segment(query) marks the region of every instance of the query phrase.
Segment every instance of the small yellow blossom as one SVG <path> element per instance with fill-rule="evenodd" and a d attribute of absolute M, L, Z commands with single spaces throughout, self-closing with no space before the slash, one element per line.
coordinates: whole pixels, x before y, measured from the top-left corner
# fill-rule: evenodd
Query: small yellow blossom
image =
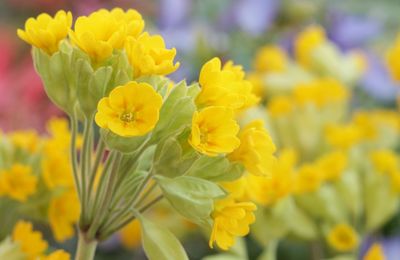
<path fill-rule="evenodd" d="M 286 96 L 277 96 L 275 97 L 274 97 L 269 101 L 267 106 L 267 110 L 272 117 L 278 117 L 287 115 L 294 110 L 294 106 L 293 102 L 290 97 Z"/>
<path fill-rule="evenodd" d="M 167 49 L 165 45 L 164 40 L 160 35 L 155 35 L 151 36 L 146 32 L 137 37 L 139 38 L 128 37 L 125 45 L 125 49 L 130 63 L 133 68 L 134 75 L 137 77 L 148 75 L 167 75 L 177 70 L 180 64 L 179 62 L 174 64 L 174 60 L 176 53 L 176 48 Z"/>
<path fill-rule="evenodd" d="M 247 75 L 247 79 L 252 85 L 252 90 L 253 94 L 257 97 L 262 97 L 264 94 L 264 89 L 263 76 L 261 73 L 253 72 L 254 73 L 250 73 Z"/>
<path fill-rule="evenodd" d="M 400 119 L 397 112 L 388 110 L 383 110 L 377 109 L 379 110 L 362 111 L 358 111 L 354 114 L 353 118 L 353 122 L 361 129 L 364 139 L 369 140 L 374 140 L 378 137 L 380 133 L 386 133 L 388 129 L 396 133 L 400 133 Z"/>
<path fill-rule="evenodd" d="M 331 229 L 327 237 L 328 242 L 331 247 L 338 251 L 342 251 L 342 252 L 354 250 L 358 245 L 359 241 L 358 240 L 358 236 L 356 232 L 352 227 L 347 224 L 339 224 L 337 225 Z"/>
<path fill-rule="evenodd" d="M 317 163 L 322 170 L 323 168 L 324 179 L 327 180 L 335 180 L 339 178 L 341 176 L 347 165 L 347 158 L 345 153 L 341 151 L 333 151 L 322 156 L 318 159 Z"/>
<path fill-rule="evenodd" d="M 350 124 L 346 125 L 331 125 L 326 128 L 325 134 L 327 141 L 333 148 L 346 150 L 359 143 L 362 139 L 362 132 L 360 128 L 353 124 Z"/>
<path fill-rule="evenodd" d="M 37 182 L 38 181 L 36 176 L 32 175 L 32 169 L 28 166 L 20 164 L 15 164 L 8 170 L 0 172 L 0 196 L 5 195 L 13 199 L 17 200 L 21 202 L 25 202 L 30 195 L 34 194 L 36 190 Z"/>
<path fill-rule="evenodd" d="M 138 37 L 141 33 L 143 30 L 145 23 L 141 15 L 137 10 L 133 9 L 129 9 L 125 11 L 120 8 L 115 8 L 111 10 L 111 14 L 115 19 L 117 21 L 125 24 L 127 29 L 127 36 Z"/>
<path fill-rule="evenodd" d="M 304 193 L 313 192 L 317 190 L 320 186 L 322 184 L 323 178 L 321 169 L 315 164 L 308 163 L 300 166 L 295 176 L 295 180 L 296 190 L 297 193 Z"/>
<path fill-rule="evenodd" d="M 141 236 L 140 223 L 138 220 L 134 220 L 121 229 L 120 233 L 120 237 L 122 245 L 127 248 L 130 249 L 134 249 L 141 245 Z"/>
<path fill-rule="evenodd" d="M 40 143 L 40 139 L 36 131 L 34 130 L 23 130 L 21 131 L 15 131 L 9 134 L 11 141 L 15 146 L 27 151 L 30 153 L 32 153 L 36 152 Z"/>
<path fill-rule="evenodd" d="M 286 53 L 283 49 L 278 46 L 263 46 L 257 53 L 253 65 L 256 71 L 265 73 L 272 72 L 281 72 L 285 70 L 287 66 L 288 60 Z"/>
<path fill-rule="evenodd" d="M 394 151 L 387 149 L 383 149 L 379 150 L 376 150 L 371 152 L 370 156 L 372 163 L 375 168 L 379 173 L 388 174 L 395 172 L 398 166 L 398 162 L 396 153 Z"/>
<path fill-rule="evenodd" d="M 233 110 L 225 107 L 207 107 L 201 111 L 193 113 L 191 134 L 189 141 L 193 148 L 202 153 L 211 156 L 215 156 L 219 154 L 230 153 L 240 145 L 240 141 L 236 136 L 239 130 L 239 126 L 234 119 L 234 115 Z"/>
<path fill-rule="evenodd" d="M 19 221 L 15 226 L 12 233 L 12 240 L 20 244 L 22 250 L 28 257 L 28 259 L 34 260 L 41 256 L 46 250 L 48 246 L 47 242 L 42 238 L 42 234 L 38 231 L 34 231 L 31 223 L 24 221 Z"/>
<path fill-rule="evenodd" d="M 98 126 L 102 128 L 108 129 L 115 134 L 126 137 L 133 136 L 139 136 L 144 135 L 153 129 L 159 118 L 159 112 L 162 105 L 162 98 L 148 83 L 138 83 L 133 81 L 121 86 L 119 86 L 112 90 L 109 96 L 101 99 L 98 104 L 98 110 L 95 116 L 95 120 Z"/>
<path fill-rule="evenodd" d="M 50 203 L 48 211 L 48 215 L 50 226 L 53 232 L 54 236 L 57 241 L 62 242 L 70 238 L 74 235 L 74 226 L 77 222 L 79 218 L 80 214 L 80 205 L 79 200 L 74 190 L 70 190 L 65 192 L 61 195 L 53 199 Z"/>
<path fill-rule="evenodd" d="M 256 104 L 259 100 L 253 93 L 252 88 L 252 84 L 248 81 L 244 79 L 245 75 L 241 66 L 235 66 L 231 61 L 227 62 L 221 69 L 221 62 L 219 58 L 214 58 L 204 64 L 200 72 L 199 81 L 201 87 L 201 91 L 197 97 L 196 102 L 200 107 L 209 106 L 225 106 L 233 109 L 240 110 L 244 109 Z"/>
<path fill-rule="evenodd" d="M 377 243 L 374 243 L 368 250 L 366 254 L 364 255 L 363 260 L 385 260 L 386 258 L 384 252 L 384 251 L 381 245 Z"/>
<path fill-rule="evenodd" d="M 395 171 L 390 173 L 390 180 L 392 191 L 396 193 L 400 193 L 400 173 L 399 171 Z"/>
<path fill-rule="evenodd" d="M 392 47 L 388 50 L 387 55 L 387 64 L 390 72 L 392 76 L 395 80 L 400 80 L 400 35 L 396 40 Z"/>
<path fill-rule="evenodd" d="M 294 46 L 295 57 L 299 63 L 306 67 L 310 67 L 312 65 L 311 62 L 312 51 L 317 47 L 324 43 L 326 40 L 325 31 L 319 26 L 314 25 L 307 28 L 298 35 L 295 41 Z"/>
<path fill-rule="evenodd" d="M 249 173 L 256 175 L 266 175 L 270 173 L 272 167 L 276 160 L 275 156 L 273 155 L 276 150 L 276 148 L 271 138 L 264 127 L 262 120 L 255 120 L 247 125 L 239 134 L 240 146 L 229 155 L 229 159 L 232 161 L 238 161 L 242 163 L 245 167 Z"/>
<path fill-rule="evenodd" d="M 36 47 L 45 51 L 50 55 L 57 51 L 58 51 L 60 41 L 66 38 L 70 29 L 72 22 L 72 16 L 71 12 L 66 12 L 62 10 L 59 10 L 54 17 L 54 18 L 49 15 L 45 13 L 40 14 L 37 18 L 30 18 L 26 21 L 25 26 L 25 30 L 18 29 L 17 33 L 20 38 L 26 42 Z"/>
<path fill-rule="evenodd" d="M 57 250 L 53 252 L 50 255 L 40 258 L 40 260 L 70 260 L 70 255 L 66 252 L 62 250 Z"/>
<path fill-rule="evenodd" d="M 67 154 L 59 152 L 56 150 L 51 152 L 45 152 L 41 163 L 42 171 L 42 175 L 46 184 L 48 188 L 52 189 L 59 186 L 64 187 L 69 187 L 74 188 L 74 182 L 72 170 L 70 163 L 69 157 Z"/>
<path fill-rule="evenodd" d="M 255 217 L 253 212 L 256 210 L 256 205 L 250 202 L 236 202 L 230 198 L 220 200 L 216 201 L 214 205 L 214 210 L 212 214 L 213 222 L 213 226 L 209 242 L 209 246 L 213 249 L 214 241 L 218 246 L 218 247 L 224 250 L 228 250 L 234 243 L 236 236 L 246 236 L 249 232 L 249 225 L 255 221 Z"/>

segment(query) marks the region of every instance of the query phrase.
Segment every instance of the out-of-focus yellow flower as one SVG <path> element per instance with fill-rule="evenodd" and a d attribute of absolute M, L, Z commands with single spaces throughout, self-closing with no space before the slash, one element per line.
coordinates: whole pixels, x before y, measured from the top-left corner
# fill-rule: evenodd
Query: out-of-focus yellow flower
<path fill-rule="evenodd" d="M 45 13 L 40 14 L 37 18 L 30 18 L 26 21 L 25 26 L 25 30 L 18 29 L 17 32 L 18 36 L 23 40 L 28 43 L 47 52 L 50 55 L 57 51 L 58 51 L 60 41 L 66 38 L 71 27 L 72 21 L 72 16 L 71 12 L 66 12 L 62 10 L 59 10 L 54 17 L 54 18 L 49 15 Z"/>
<path fill-rule="evenodd" d="M 32 153 L 36 152 L 40 143 L 40 139 L 36 131 L 34 130 L 24 130 L 20 131 L 15 131 L 9 134 L 9 136 L 12 142 L 15 146 Z"/>
<path fill-rule="evenodd" d="M 143 30 L 145 23 L 141 15 L 137 10 L 133 9 L 129 9 L 125 11 L 120 8 L 115 8 L 111 10 L 111 14 L 115 19 L 117 21 L 125 24 L 127 29 L 127 36 L 138 37 L 141 33 Z"/>
<path fill-rule="evenodd" d="M 359 143 L 362 139 L 362 133 L 360 129 L 354 124 L 349 124 L 345 125 L 331 125 L 326 128 L 325 135 L 327 141 L 333 148 L 346 150 Z"/>
<path fill-rule="evenodd" d="M 79 218 L 80 214 L 80 205 L 79 200 L 74 190 L 72 189 L 65 192 L 61 195 L 55 198 L 51 201 L 49 206 L 48 213 L 49 222 L 55 238 L 57 241 L 62 242 L 70 238 L 74 235 L 74 226 L 77 222 Z"/>
<path fill-rule="evenodd" d="M 37 181 L 38 181 L 36 176 L 32 175 L 32 169 L 28 166 L 20 164 L 14 164 L 9 170 L 0 172 L 0 196 L 4 195 L 21 202 L 25 202 L 29 196 L 35 193 L 37 185 Z"/>
<path fill-rule="evenodd" d="M 371 111 L 358 111 L 354 114 L 353 118 L 353 122 L 359 127 L 362 132 L 364 139 L 369 140 L 373 140 L 380 136 L 379 135 L 381 131 L 385 131 L 385 129 L 390 129 L 397 133 L 400 131 L 400 119 L 397 112 L 388 110 L 373 110 Z"/>
<path fill-rule="evenodd" d="M 34 231 L 31 223 L 24 221 L 18 221 L 13 230 L 12 235 L 12 240 L 20 244 L 21 250 L 29 257 L 27 258 L 33 260 L 39 258 L 46 250 L 48 246 L 47 242 L 42 238 L 42 234 L 38 231 Z"/>
<path fill-rule="evenodd" d="M 276 160 L 275 156 L 273 155 L 276 150 L 276 148 L 271 138 L 264 127 L 262 120 L 255 120 L 247 125 L 239 134 L 240 146 L 229 155 L 229 159 L 232 161 L 238 161 L 242 163 L 245 167 L 249 173 L 256 175 L 266 175 L 271 173 L 271 169 Z"/>
<path fill-rule="evenodd" d="M 320 167 L 319 168 L 317 164 L 308 163 L 300 166 L 295 176 L 294 181 L 295 179 L 295 191 L 298 193 L 307 193 L 316 191 L 320 186 L 322 184 L 323 178 L 322 173 Z"/>
<path fill-rule="evenodd" d="M 400 37 L 398 37 L 392 47 L 388 50 L 387 55 L 387 62 L 389 70 L 392 76 L 395 80 L 400 80 Z"/>
<path fill-rule="evenodd" d="M 122 228 L 120 232 L 120 236 L 121 242 L 123 246 L 129 249 L 134 249 L 141 245 L 141 236 L 140 223 L 138 220 L 134 220 Z"/>
<path fill-rule="evenodd" d="M 289 113 L 293 111 L 294 107 L 293 101 L 292 101 L 290 97 L 286 96 L 275 96 L 277 97 L 273 97 L 268 103 L 267 106 L 267 110 L 272 117 L 276 117 L 288 115 Z"/>
<path fill-rule="evenodd" d="M 67 154 L 58 152 L 56 150 L 52 152 L 46 152 L 43 158 L 41 163 L 42 169 L 42 175 L 47 186 L 51 189 L 59 186 L 63 187 L 67 187 L 74 188 L 74 181 L 71 167 L 69 157 Z"/>
<path fill-rule="evenodd" d="M 221 186 L 228 192 L 230 197 L 240 201 L 248 200 L 248 184 L 246 176 L 248 175 L 246 174 L 241 177 L 240 178 L 233 181 L 220 183 Z"/>
<path fill-rule="evenodd" d="M 207 107 L 201 111 L 193 113 L 191 135 L 189 138 L 189 142 L 193 148 L 200 152 L 209 156 L 215 156 L 219 154 L 230 153 L 240 145 L 240 141 L 236 136 L 239 130 L 239 126 L 234 119 L 234 113 L 231 109 L 224 107 Z"/>
<path fill-rule="evenodd" d="M 264 94 L 264 90 L 263 77 L 261 73 L 253 72 L 254 73 L 250 73 L 247 75 L 247 79 L 252 85 L 252 90 L 253 94 L 257 97 L 262 97 Z"/>
<path fill-rule="evenodd" d="M 92 13 L 88 16 L 82 16 L 77 19 L 74 26 L 74 30 L 70 30 L 69 36 L 73 44 L 77 45 L 82 50 L 90 57 L 95 64 L 99 64 L 112 55 L 113 49 L 122 49 L 126 40 L 127 34 L 127 23 L 116 19 L 117 15 L 113 15 L 110 11 L 103 9 Z"/>
<path fill-rule="evenodd" d="M 253 66 L 256 71 L 265 73 L 272 72 L 281 72 L 285 70 L 287 66 L 288 60 L 286 53 L 283 49 L 278 46 L 273 46 L 267 45 L 269 46 L 265 46 L 258 50 L 254 61 Z"/>
<path fill-rule="evenodd" d="M 255 217 L 253 213 L 256 209 L 256 205 L 250 202 L 236 202 L 231 198 L 227 198 L 220 200 L 216 201 L 214 205 L 214 210 L 212 214 L 213 222 L 213 226 L 209 242 L 209 246 L 213 249 L 214 241 L 218 246 L 218 247 L 224 250 L 228 250 L 234 243 L 234 238 L 237 236 L 246 236 L 249 232 L 249 225 L 255 221 Z"/>
<path fill-rule="evenodd" d="M 335 180 L 339 178 L 341 176 L 347 165 L 347 157 L 345 153 L 341 151 L 334 151 L 323 155 L 318 159 L 317 163 L 322 170 L 323 168 L 323 174 L 325 175 L 322 177 L 326 180 Z"/>
<path fill-rule="evenodd" d="M 358 246 L 359 241 L 358 240 L 358 236 L 356 232 L 352 227 L 347 224 L 339 224 L 337 225 L 331 229 L 327 237 L 328 242 L 331 247 L 338 251 L 350 251 L 354 249 Z"/>
<path fill-rule="evenodd" d="M 323 28 L 319 26 L 314 25 L 307 28 L 298 35 L 294 43 L 294 48 L 295 56 L 298 62 L 304 66 L 307 67 L 311 66 L 311 59 L 312 51 L 317 47 L 324 43 L 326 40 L 325 32 Z"/>
<path fill-rule="evenodd" d="M 109 130 L 118 135 L 126 137 L 129 136 L 140 136 L 145 134 L 152 130 L 156 124 L 159 118 L 159 112 L 162 105 L 162 98 L 148 83 L 139 83 L 132 81 L 123 86 L 119 86 L 112 90 L 109 96 L 101 99 L 98 104 L 98 110 L 95 116 L 95 120 L 98 126 Z"/>
<path fill-rule="evenodd" d="M 376 150 L 371 152 L 370 156 L 372 163 L 375 168 L 379 173 L 388 174 L 395 172 L 398 167 L 398 162 L 396 153 L 394 151 L 387 149 L 383 149 L 379 150 Z"/>
<path fill-rule="evenodd" d="M 396 193 L 400 193 L 400 173 L 397 169 L 396 171 L 390 173 L 390 180 L 392 191 Z"/>
<path fill-rule="evenodd" d="M 40 260 L 70 260 L 70 255 L 66 252 L 62 250 L 57 250 L 53 252 L 50 255 L 40 258 Z"/>
<path fill-rule="evenodd" d="M 386 259 L 383 248 L 382 247 L 379 243 L 374 243 L 368 250 L 366 254 L 364 255 L 363 260 L 384 260 Z"/>
<path fill-rule="evenodd" d="M 244 79 L 245 75 L 241 66 L 236 66 L 230 61 L 225 64 L 223 68 L 221 68 L 221 63 L 220 59 L 216 57 L 204 64 L 200 72 L 199 81 L 201 87 L 201 91 L 196 99 L 196 103 L 201 107 L 208 106 L 223 106 L 238 110 L 242 110 L 255 104 L 260 100 L 252 93 L 252 86 L 250 82 Z"/>
<path fill-rule="evenodd" d="M 174 60 L 176 53 L 176 48 L 167 49 L 165 45 L 164 40 L 160 35 L 155 35 L 151 36 L 146 31 L 137 38 L 129 37 L 126 42 L 125 49 L 130 63 L 133 68 L 134 76 L 138 77 L 146 75 L 167 75 L 177 70 L 180 64 L 179 62 L 174 64 Z"/>

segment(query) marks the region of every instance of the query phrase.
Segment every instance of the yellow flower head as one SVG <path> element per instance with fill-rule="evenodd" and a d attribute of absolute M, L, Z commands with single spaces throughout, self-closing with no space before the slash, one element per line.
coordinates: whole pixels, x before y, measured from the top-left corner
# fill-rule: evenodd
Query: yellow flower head
<path fill-rule="evenodd" d="M 60 152 L 54 151 L 50 152 L 45 152 L 41 164 L 43 177 L 46 184 L 48 188 L 52 189 L 59 186 L 63 187 L 67 187 L 74 188 L 74 181 L 71 167 L 69 157 L 67 154 Z"/>
<path fill-rule="evenodd" d="M 256 71 L 261 72 L 281 72 L 285 70 L 287 66 L 288 60 L 287 56 L 284 50 L 278 46 L 266 46 L 262 48 L 257 52 L 253 65 Z"/>
<path fill-rule="evenodd" d="M 377 243 L 374 243 L 368 250 L 366 254 L 364 255 L 363 260 L 385 260 L 386 258 L 384 252 L 384 251 L 381 245 Z"/>
<path fill-rule="evenodd" d="M 256 210 L 256 205 L 250 202 L 236 202 L 230 198 L 220 200 L 216 201 L 214 205 L 214 210 L 211 216 L 212 216 L 214 222 L 209 242 L 209 246 L 213 248 L 214 241 L 222 250 L 228 250 L 234 243 L 234 238 L 237 236 L 246 236 L 249 232 L 249 225 L 255 221 L 255 217 L 253 212 Z"/>
<path fill-rule="evenodd" d="M 272 117 L 276 117 L 285 116 L 292 112 L 294 108 L 294 106 L 293 102 L 290 97 L 286 96 L 276 96 L 271 99 L 267 106 L 267 110 Z"/>
<path fill-rule="evenodd" d="M 57 241 L 62 242 L 70 238 L 74 235 L 74 226 L 77 222 L 79 218 L 80 214 L 80 202 L 75 192 L 72 188 L 71 190 L 65 192 L 61 195 L 53 199 L 50 203 L 48 211 L 48 215 L 50 226 L 53 232 L 54 236 Z"/>
<path fill-rule="evenodd" d="M 266 175 L 270 173 L 272 167 L 276 160 L 275 156 L 272 154 L 277 150 L 271 138 L 265 129 L 261 120 L 255 120 L 249 124 L 243 129 L 239 135 L 240 142 L 240 146 L 229 155 L 229 159 L 233 161 L 238 161 L 242 163 L 245 167 L 249 173 L 256 175 Z"/>
<path fill-rule="evenodd" d="M 140 223 L 138 220 L 134 220 L 121 229 L 120 233 L 120 237 L 122 245 L 127 248 L 130 249 L 134 249 L 138 247 L 141 243 L 141 236 Z"/>
<path fill-rule="evenodd" d="M 201 87 L 201 91 L 197 97 L 196 100 L 197 105 L 202 106 L 224 106 L 239 110 L 249 107 L 257 103 L 260 100 L 252 93 L 252 84 L 248 81 L 244 79 L 245 75 L 241 66 L 235 66 L 231 61 L 227 62 L 221 69 L 221 62 L 219 58 L 214 58 L 204 64 L 200 72 L 199 83 Z"/>
<path fill-rule="evenodd" d="M 71 30 L 69 34 L 72 43 L 78 46 L 82 50 L 89 55 L 93 62 L 97 65 L 112 55 L 114 49 L 122 49 L 124 45 L 127 35 L 127 23 L 120 19 L 116 19 L 117 15 L 113 15 L 110 11 L 103 9 L 92 13 L 88 16 L 82 16 L 77 19 L 74 26 L 74 30 Z"/>
<path fill-rule="evenodd" d="M 253 94 L 257 97 L 262 97 L 264 93 L 264 89 L 263 76 L 261 73 L 253 72 L 254 73 L 249 73 L 246 78 L 252 85 L 252 90 Z"/>
<path fill-rule="evenodd" d="M 98 110 L 95 116 L 95 120 L 99 127 L 107 129 L 116 134 L 124 137 L 144 135 L 153 129 L 159 118 L 159 112 L 162 105 L 162 98 L 148 83 L 139 83 L 132 81 L 122 86 L 118 86 L 110 92 L 109 96 L 101 99 L 98 104 Z"/>
<path fill-rule="evenodd" d="M 11 141 L 15 146 L 32 153 L 36 152 L 40 142 L 40 138 L 35 130 L 24 130 L 20 131 L 15 131 L 9 134 Z"/>
<path fill-rule="evenodd" d="M 372 163 L 375 168 L 379 173 L 388 174 L 395 172 L 397 170 L 398 166 L 397 156 L 396 153 L 391 150 L 387 149 L 383 149 L 381 150 L 376 150 L 371 152 L 370 156 Z"/>
<path fill-rule="evenodd" d="M 180 64 L 179 62 L 174 64 L 174 60 L 176 53 L 176 48 L 168 49 L 166 47 L 163 38 L 159 35 L 155 35 L 151 36 L 146 32 L 137 37 L 139 38 L 128 37 L 125 47 L 129 62 L 133 68 L 134 76 L 138 77 L 146 75 L 167 75 L 177 70 Z"/>
<path fill-rule="evenodd" d="M 360 128 L 353 124 L 350 124 L 346 125 L 331 125 L 327 127 L 325 132 L 325 136 L 328 142 L 333 148 L 346 150 L 359 143 L 362 139 L 362 133 L 360 129 Z"/>
<path fill-rule="evenodd" d="M 134 9 L 129 9 L 125 11 L 120 8 L 115 8 L 111 10 L 111 14 L 115 19 L 117 21 L 125 24 L 127 29 L 127 36 L 137 37 L 140 35 L 143 30 L 145 23 L 140 13 Z"/>
<path fill-rule="evenodd" d="M 28 257 L 28 259 L 36 259 L 44 253 L 47 249 L 48 245 L 46 241 L 42 239 L 42 234 L 37 231 L 33 231 L 32 223 L 23 221 L 18 221 L 13 230 L 12 235 L 12 240 L 20 244 L 21 249 Z"/>
<path fill-rule="evenodd" d="M 343 251 L 341 252 L 350 251 L 354 249 L 358 246 L 358 236 L 355 230 L 350 226 L 346 224 L 338 224 L 330 231 L 327 237 L 328 242 L 331 247 L 338 251 Z"/>
<path fill-rule="evenodd" d="M 395 80 L 400 80 L 400 35 L 396 40 L 393 46 L 388 50 L 387 55 L 387 64 L 390 72 L 392 76 Z"/>
<path fill-rule="evenodd" d="M 323 178 L 321 169 L 315 164 L 310 164 L 312 163 L 308 164 L 304 164 L 299 167 L 298 171 L 295 176 L 295 180 L 296 190 L 297 193 L 304 193 L 313 192 L 317 190 L 320 186 L 322 184 Z"/>
<path fill-rule="evenodd" d="M 25 30 L 18 29 L 17 33 L 20 38 L 26 42 L 34 46 L 43 50 L 50 55 L 57 51 L 58 51 L 60 41 L 66 38 L 71 27 L 72 21 L 72 16 L 71 12 L 66 12 L 62 10 L 59 10 L 54 17 L 54 18 L 49 15 L 45 13 L 40 14 L 37 18 L 30 18 L 26 21 L 25 26 Z"/>
<path fill-rule="evenodd" d="M 325 32 L 323 28 L 319 26 L 314 25 L 307 28 L 298 35 L 294 43 L 294 48 L 295 56 L 298 62 L 304 66 L 307 67 L 311 66 L 311 59 L 312 51 L 317 47 L 324 43 L 326 40 Z"/>
<path fill-rule="evenodd" d="M 192 127 L 191 134 L 189 141 L 193 148 L 202 153 L 211 156 L 215 156 L 219 154 L 230 153 L 240 145 L 240 141 L 236 136 L 239 130 L 239 126 L 234 119 L 234 114 L 231 109 L 224 107 L 208 107 L 199 112 L 195 112 L 192 119 Z"/>
<path fill-rule="evenodd" d="M 29 196 L 35 193 L 37 184 L 37 177 L 31 174 L 31 167 L 20 164 L 14 164 L 9 170 L 0 172 L 0 195 L 5 195 L 11 198 L 21 202 L 25 202 Z"/>
<path fill-rule="evenodd" d="M 66 252 L 62 250 L 57 250 L 53 252 L 50 255 L 42 257 L 41 260 L 70 260 L 70 255 Z"/>
<path fill-rule="evenodd" d="M 317 163 L 322 170 L 323 168 L 324 179 L 327 180 L 335 180 L 339 178 L 341 176 L 347 165 L 347 157 L 345 153 L 341 151 L 335 151 L 329 153 L 322 156 L 318 159 Z"/>

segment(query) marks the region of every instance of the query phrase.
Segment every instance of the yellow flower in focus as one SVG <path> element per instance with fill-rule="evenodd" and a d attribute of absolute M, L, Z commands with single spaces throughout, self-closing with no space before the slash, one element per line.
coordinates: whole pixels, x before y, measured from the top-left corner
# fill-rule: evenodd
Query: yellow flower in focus
<path fill-rule="evenodd" d="M 137 77 L 148 75 L 166 75 L 176 71 L 179 67 L 180 63 L 178 62 L 174 64 L 174 60 L 176 53 L 176 48 L 167 49 L 165 45 L 164 40 L 160 35 L 155 35 L 151 36 L 146 32 L 137 37 L 139 38 L 128 37 L 125 45 L 125 49 L 130 63 L 133 68 L 134 76 Z"/>
<path fill-rule="evenodd" d="M 275 96 L 277 97 L 273 97 L 268 103 L 267 106 L 267 110 L 272 117 L 278 117 L 287 115 L 294 110 L 294 106 L 293 102 L 290 97 L 284 96 Z"/>
<path fill-rule="evenodd" d="M 359 127 L 353 124 L 349 124 L 347 125 L 331 125 L 326 128 L 325 134 L 328 144 L 330 144 L 333 148 L 346 150 L 359 143 L 362 139 L 362 132 Z"/>
<path fill-rule="evenodd" d="M 306 67 L 311 67 L 311 59 L 312 51 L 317 47 L 324 43 L 326 40 L 325 32 L 323 28 L 319 26 L 314 25 L 307 28 L 298 35 L 294 43 L 294 50 L 297 61 L 301 64 Z"/>
<path fill-rule="evenodd" d="M 0 196 L 5 195 L 11 198 L 21 202 L 25 202 L 29 196 L 35 193 L 38 180 L 36 176 L 32 175 L 32 169 L 28 166 L 20 164 L 14 164 L 9 170 L 0 172 Z"/>
<path fill-rule="evenodd" d="M 322 170 L 323 168 L 324 179 L 327 180 L 332 180 L 330 181 L 336 180 L 341 176 L 347 165 L 347 158 L 346 154 L 341 151 L 336 151 L 328 153 L 322 156 L 318 159 L 317 163 Z"/>
<path fill-rule="evenodd" d="M 257 53 L 253 65 L 254 69 L 259 72 L 265 72 L 263 73 L 274 72 L 281 72 L 285 70 L 288 62 L 288 58 L 284 50 L 278 46 L 263 46 Z"/>
<path fill-rule="evenodd" d="M 201 107 L 210 106 L 225 106 L 237 110 L 241 110 L 247 108 L 256 104 L 259 100 L 253 93 L 252 89 L 253 87 L 251 83 L 244 79 L 245 75 L 241 66 L 234 65 L 231 61 L 227 62 L 221 69 L 221 62 L 219 58 L 214 58 L 204 64 L 200 72 L 199 83 L 201 87 L 201 91 L 196 99 L 196 104 Z"/>
<path fill-rule="evenodd" d="M 134 9 L 129 9 L 125 11 L 120 8 L 115 8 L 111 10 L 111 14 L 115 19 L 117 21 L 125 24 L 126 26 L 127 32 L 127 36 L 138 37 L 141 33 L 143 30 L 145 23 L 140 13 Z"/>
<path fill-rule="evenodd" d="M 214 210 L 212 214 L 213 222 L 213 226 L 209 241 L 209 245 L 212 249 L 215 241 L 218 247 L 224 250 L 228 250 L 234 243 L 235 236 L 246 236 L 249 232 L 249 225 L 255 221 L 255 217 L 253 212 L 256 210 L 256 205 L 250 202 L 235 202 L 234 199 L 228 198 L 219 200 L 214 203 Z"/>
<path fill-rule="evenodd" d="M 355 230 L 350 226 L 346 224 L 339 224 L 332 228 L 327 237 L 328 242 L 331 247 L 338 251 L 342 251 L 342 252 L 354 250 L 358 245 L 358 236 Z"/>
<path fill-rule="evenodd" d="M 395 80 L 400 80 L 400 37 L 398 37 L 393 45 L 388 51 L 386 56 L 388 68 L 392 76 Z"/>
<path fill-rule="evenodd" d="M 57 250 L 53 252 L 50 255 L 40 258 L 40 260 L 70 260 L 70 255 L 66 252 L 62 250 Z"/>
<path fill-rule="evenodd" d="M 66 12 L 61 10 L 56 13 L 54 18 L 49 15 L 45 13 L 40 14 L 37 18 L 30 18 L 26 21 L 25 26 L 25 30 L 18 29 L 17 33 L 19 37 L 26 42 L 44 51 L 50 55 L 57 51 L 58 51 L 60 41 L 66 38 L 70 29 L 72 22 L 72 16 L 71 12 Z"/>
<path fill-rule="evenodd" d="M 72 188 L 71 190 L 65 192 L 61 195 L 53 199 L 50 203 L 48 211 L 48 215 L 50 226 L 53 232 L 54 236 L 57 241 L 62 242 L 70 238 L 74 235 L 75 225 L 79 219 L 80 213 L 80 202 L 75 192 Z"/>
<path fill-rule="evenodd" d="M 92 13 L 88 16 L 82 16 L 77 19 L 74 26 L 74 30 L 69 31 L 69 36 L 73 44 L 77 46 L 89 56 L 95 64 L 99 64 L 112 55 L 114 49 L 122 49 L 126 40 L 127 34 L 127 23 L 116 19 L 117 15 L 113 15 L 109 10 L 102 9 Z"/>
<path fill-rule="evenodd" d="M 141 236 L 140 223 L 138 220 L 134 220 L 122 228 L 120 232 L 120 236 L 121 242 L 123 246 L 129 249 L 134 249 L 141 245 Z"/>
<path fill-rule="evenodd" d="M 316 191 L 320 186 L 322 184 L 323 178 L 321 169 L 315 164 L 304 164 L 299 167 L 299 168 L 295 176 L 295 180 L 296 190 L 297 193 L 307 193 Z"/>
<path fill-rule="evenodd" d="M 138 136 L 144 135 L 153 129 L 159 118 L 159 112 L 162 105 L 162 98 L 148 83 L 139 83 L 132 81 L 122 86 L 118 86 L 110 92 L 109 96 L 101 99 L 98 104 L 98 110 L 95 116 L 95 121 L 99 127 L 107 129 L 116 134 L 123 137 Z"/>
<path fill-rule="evenodd" d="M 48 245 L 46 241 L 42 239 L 42 235 L 39 231 L 34 231 L 31 223 L 24 221 L 18 221 L 13 230 L 12 235 L 12 239 L 20 245 L 21 249 L 28 257 L 28 259 L 34 260 L 41 256 L 47 249 Z"/>
<path fill-rule="evenodd" d="M 240 145 L 240 141 L 236 136 L 239 130 L 239 126 L 234 119 L 234 114 L 231 109 L 224 107 L 207 107 L 201 111 L 193 113 L 191 135 L 188 140 L 192 147 L 198 151 L 209 156 L 216 156 L 219 154 L 230 153 Z"/>
<path fill-rule="evenodd" d="M 37 151 L 40 142 L 40 138 L 35 130 L 23 130 L 21 131 L 15 131 L 9 134 L 11 141 L 15 146 L 27 151 L 31 153 L 33 153 Z"/>
<path fill-rule="evenodd" d="M 398 162 L 396 153 L 394 151 L 387 149 L 384 149 L 380 150 L 376 150 L 371 152 L 370 156 L 372 163 L 375 168 L 379 173 L 388 174 L 395 172 L 398 166 Z"/>
<path fill-rule="evenodd" d="M 384 252 L 384 251 L 381 245 L 377 243 L 374 243 L 368 250 L 366 254 L 364 255 L 363 260 L 385 260 L 386 258 Z"/>
<path fill-rule="evenodd" d="M 238 161 L 242 163 L 245 167 L 249 173 L 256 175 L 268 175 L 271 171 L 271 169 L 276 160 L 275 156 L 273 155 L 276 150 L 276 148 L 271 138 L 264 127 L 262 120 L 255 120 L 247 125 L 239 134 L 240 146 L 229 155 L 229 159 L 232 161 Z"/>

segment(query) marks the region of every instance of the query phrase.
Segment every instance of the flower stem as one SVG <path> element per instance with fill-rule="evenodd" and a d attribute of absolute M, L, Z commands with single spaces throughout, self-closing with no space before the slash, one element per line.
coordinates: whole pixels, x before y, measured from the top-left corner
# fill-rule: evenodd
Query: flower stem
<path fill-rule="evenodd" d="M 77 249 L 75 257 L 75 260 L 93 260 L 94 258 L 97 245 L 97 241 L 95 240 L 87 240 L 87 239 L 84 234 L 80 232 L 79 234 L 78 243 Z"/>

